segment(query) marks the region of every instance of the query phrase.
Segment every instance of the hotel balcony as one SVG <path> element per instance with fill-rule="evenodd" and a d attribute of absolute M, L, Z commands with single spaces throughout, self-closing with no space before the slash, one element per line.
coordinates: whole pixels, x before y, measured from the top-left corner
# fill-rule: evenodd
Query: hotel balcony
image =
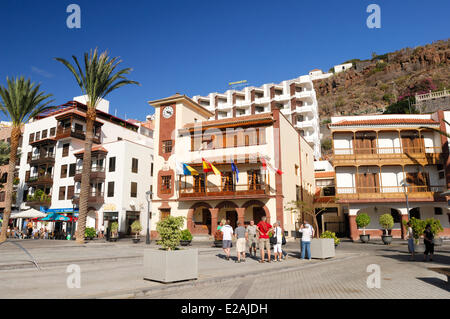
<path fill-rule="evenodd" d="M 296 107 L 296 110 L 294 110 L 298 113 L 314 113 L 314 110 L 312 105 L 308 105 L 306 106 Z"/>
<path fill-rule="evenodd" d="M 351 148 L 335 148 L 333 162 L 335 166 L 346 165 L 366 165 L 393 164 L 416 165 L 414 164 L 429 165 L 440 164 L 442 160 L 441 157 L 441 147 L 412 147 L 408 148 L 398 147 L 379 147 L 377 148 L 359 148 L 355 149 Z"/>
<path fill-rule="evenodd" d="M 195 187 L 191 184 L 184 185 L 186 184 L 182 182 L 179 188 L 179 200 L 182 201 L 208 200 L 221 199 L 241 199 L 252 198 L 250 199 L 259 198 L 269 198 L 270 194 L 270 188 L 268 184 L 240 185 L 220 185 L 218 186 L 212 185 L 200 187 Z"/>
<path fill-rule="evenodd" d="M 336 196 L 338 201 L 342 203 L 355 202 L 368 202 L 392 200 L 401 201 L 405 201 L 407 193 L 409 201 L 434 201 L 440 198 L 440 194 L 445 190 L 443 186 L 425 186 L 411 185 L 405 188 L 401 186 L 384 186 L 362 187 L 336 187 Z"/>
<path fill-rule="evenodd" d="M 235 106 L 238 108 L 245 108 L 250 107 L 251 103 L 249 100 L 239 100 L 241 101 L 236 101 Z"/>
<path fill-rule="evenodd" d="M 292 97 L 288 94 L 283 94 L 281 95 L 276 95 L 274 98 L 275 101 L 287 101 Z"/>
<path fill-rule="evenodd" d="M 32 156 L 30 160 L 30 164 L 31 166 L 35 166 L 39 165 L 46 164 L 54 165 L 55 161 L 55 154 L 53 153 L 46 153 L 48 154 L 42 153 L 44 154 L 39 154 Z"/>
<path fill-rule="evenodd" d="M 295 92 L 295 97 L 298 99 L 303 99 L 307 98 L 311 99 L 313 98 L 312 93 L 312 91 L 311 90 L 308 90 L 300 92 Z"/>
<path fill-rule="evenodd" d="M 37 140 L 32 141 L 34 142 L 30 142 L 30 145 L 34 147 L 38 147 L 46 145 L 55 145 L 56 143 L 56 138 L 54 137 L 47 137 Z"/>
<path fill-rule="evenodd" d="M 91 191 L 89 194 L 88 200 L 88 204 L 93 205 L 100 205 L 104 204 L 104 192 L 95 191 Z M 75 195 L 74 193 L 74 203 L 78 205 L 79 205 L 80 197 L 80 193 L 76 193 Z"/>
<path fill-rule="evenodd" d="M 91 170 L 90 176 L 90 180 L 105 180 L 105 167 L 92 167 Z M 81 182 L 82 174 L 82 168 L 78 169 L 77 169 L 74 177 L 74 181 L 77 182 Z"/>
<path fill-rule="evenodd" d="M 295 123 L 295 127 L 299 129 L 312 128 L 314 128 L 314 122 L 311 120 L 307 120 L 305 121 L 298 121 Z"/>
<path fill-rule="evenodd" d="M 254 102 L 258 105 L 267 104 L 270 102 L 270 98 L 268 97 L 264 97 L 260 98 L 255 98 Z"/>
<path fill-rule="evenodd" d="M 72 138 L 76 138 L 81 140 L 85 140 L 86 136 L 86 132 L 82 130 L 77 130 L 73 129 L 70 127 L 65 128 L 61 127 L 58 127 L 56 135 L 56 139 L 58 140 L 71 137 Z M 100 132 L 96 132 L 98 133 L 94 134 L 93 141 L 96 144 L 100 144 L 101 134 Z"/>
<path fill-rule="evenodd" d="M 37 186 L 51 185 L 53 184 L 53 175 L 51 174 L 43 174 L 41 175 L 29 177 L 26 178 L 25 181 L 28 185 L 28 186 L 33 187 Z"/>

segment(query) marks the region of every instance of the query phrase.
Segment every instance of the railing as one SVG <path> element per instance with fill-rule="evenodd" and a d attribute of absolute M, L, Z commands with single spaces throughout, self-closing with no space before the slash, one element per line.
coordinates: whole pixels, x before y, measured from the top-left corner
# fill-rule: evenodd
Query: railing
<path fill-rule="evenodd" d="M 59 127 L 58 127 L 56 135 L 57 138 L 62 136 L 67 137 L 65 136 L 70 136 L 84 140 L 86 136 L 86 132 L 82 130 L 77 130 L 70 127 L 65 128 Z M 101 135 L 100 133 L 96 133 L 93 137 L 95 139 L 100 140 Z"/>
<path fill-rule="evenodd" d="M 431 91 L 428 93 L 417 95 L 415 97 L 418 102 L 425 100 L 427 100 L 437 98 L 448 96 L 450 96 L 450 90 L 448 90 L 444 89 L 444 90 L 436 92 L 431 92 Z"/>
<path fill-rule="evenodd" d="M 32 162 L 33 161 L 40 160 L 51 159 L 55 159 L 55 154 L 53 153 L 50 153 L 46 154 L 38 154 L 31 157 Z"/>
<path fill-rule="evenodd" d="M 180 194 L 180 197 L 208 196 L 215 196 L 228 195 L 232 196 L 241 195 L 264 194 L 269 194 L 269 185 L 265 184 L 241 185 L 222 185 L 214 186 L 216 185 L 201 186 L 183 185 L 183 182 L 179 190 Z"/>
<path fill-rule="evenodd" d="M 41 174 L 43 175 L 34 176 L 30 176 L 27 180 L 26 178 L 26 183 L 44 182 L 52 182 L 53 180 L 53 175 L 51 174 Z"/>
<path fill-rule="evenodd" d="M 440 147 L 379 147 L 375 148 L 334 148 L 334 155 L 364 155 L 371 154 L 375 155 L 392 154 L 421 154 L 425 153 L 430 154 L 438 154 L 442 151 Z"/>
<path fill-rule="evenodd" d="M 101 172 L 105 172 L 105 167 L 91 167 L 91 173 Z M 77 168 L 75 174 L 82 174 L 82 166 L 81 168 Z"/>
<path fill-rule="evenodd" d="M 91 191 L 90 193 L 89 191 L 88 202 L 95 203 L 100 203 L 104 202 L 104 192 L 96 191 Z M 80 193 L 75 193 L 74 196 L 76 202 L 77 200 L 77 203 L 80 199 Z"/>
<path fill-rule="evenodd" d="M 384 186 L 362 187 L 336 187 L 337 198 L 341 195 L 356 194 L 383 194 L 390 193 L 403 194 L 406 192 L 407 194 L 414 193 L 438 193 L 444 191 L 444 186 L 439 186 L 417 185 L 411 185 L 407 187 L 399 186 Z"/>

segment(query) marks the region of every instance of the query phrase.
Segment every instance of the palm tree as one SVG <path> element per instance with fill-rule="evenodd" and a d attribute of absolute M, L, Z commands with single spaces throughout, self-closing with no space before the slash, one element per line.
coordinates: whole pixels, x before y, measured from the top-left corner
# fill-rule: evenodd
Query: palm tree
<path fill-rule="evenodd" d="M 6 186 L 6 196 L 2 227 L 2 231 L 0 237 L 0 243 L 6 241 L 6 234 L 10 216 L 12 203 L 14 173 L 16 165 L 17 156 L 22 125 L 43 112 L 53 108 L 48 106 L 54 100 L 47 100 L 52 94 L 45 95 L 40 89 L 40 84 L 37 85 L 29 80 L 25 80 L 23 77 L 11 79 L 7 78 L 7 87 L 0 86 L 0 108 L 7 117 L 8 115 L 12 123 L 10 152 L 9 157 L 8 172 Z"/>
<path fill-rule="evenodd" d="M 133 69 L 127 68 L 115 72 L 117 67 L 122 61 L 116 57 L 110 58 L 106 51 L 99 55 L 97 49 L 84 54 L 84 72 L 82 69 L 76 57 L 72 56 L 75 63 L 74 65 L 62 58 L 55 59 L 65 65 L 74 76 L 83 94 L 87 96 L 86 127 L 85 149 L 83 159 L 81 186 L 79 205 L 79 216 L 76 237 L 77 243 L 84 243 L 89 192 L 90 188 L 91 158 L 93 139 L 93 129 L 96 116 L 96 108 L 99 102 L 111 92 L 127 84 L 140 84 L 137 82 L 129 80 L 124 76 L 130 73 Z"/>

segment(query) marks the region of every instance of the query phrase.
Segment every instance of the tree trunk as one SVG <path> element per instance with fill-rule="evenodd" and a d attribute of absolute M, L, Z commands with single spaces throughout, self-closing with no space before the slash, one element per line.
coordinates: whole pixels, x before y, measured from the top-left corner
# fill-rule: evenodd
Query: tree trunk
<path fill-rule="evenodd" d="M 20 125 L 19 127 L 13 126 L 11 133 L 11 139 L 10 156 L 8 168 L 6 188 L 5 209 L 4 207 L 3 221 L 0 238 L 0 243 L 5 242 L 7 238 L 7 229 L 9 224 L 9 220 L 11 212 L 12 202 L 13 188 L 14 174 L 16 166 L 16 161 L 19 141 L 21 133 Z"/>
<path fill-rule="evenodd" d="M 90 106 L 89 102 L 86 114 L 86 136 L 84 152 L 83 157 L 83 162 L 81 183 L 81 187 L 79 203 L 79 214 L 76 235 L 76 242 L 82 244 L 84 243 L 85 232 L 86 226 L 86 222 L 88 210 L 88 201 L 90 193 L 90 178 L 92 162 L 91 158 L 93 139 L 94 131 L 93 133 L 95 118 L 96 120 L 96 110 Z"/>

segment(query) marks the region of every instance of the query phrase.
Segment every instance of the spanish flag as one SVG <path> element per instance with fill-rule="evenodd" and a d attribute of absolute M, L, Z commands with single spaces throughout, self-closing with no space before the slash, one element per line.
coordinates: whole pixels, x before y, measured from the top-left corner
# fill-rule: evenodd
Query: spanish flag
<path fill-rule="evenodd" d="M 215 175 L 221 175 L 221 172 L 214 166 L 203 158 L 202 157 L 203 165 L 203 170 L 205 173 L 210 172 L 214 172 Z"/>
<path fill-rule="evenodd" d="M 183 164 L 183 169 L 184 175 L 199 175 L 199 174 L 195 169 L 190 166 L 186 164 Z"/>

